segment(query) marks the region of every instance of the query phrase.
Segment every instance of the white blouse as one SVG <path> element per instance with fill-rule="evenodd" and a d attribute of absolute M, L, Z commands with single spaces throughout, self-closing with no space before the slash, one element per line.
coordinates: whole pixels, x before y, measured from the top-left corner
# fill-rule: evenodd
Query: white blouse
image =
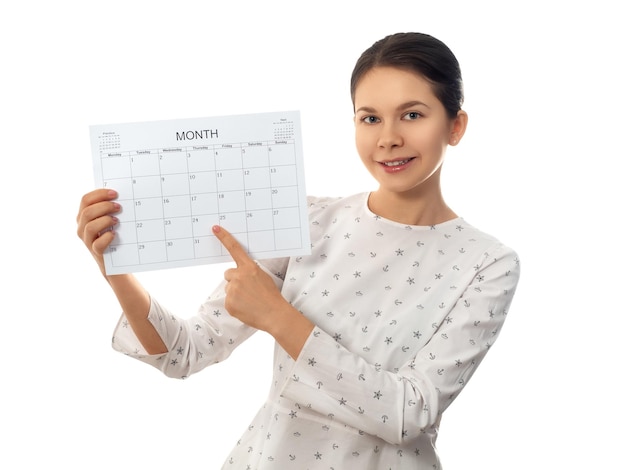
<path fill-rule="evenodd" d="M 276 343 L 274 355 L 273 383 L 267 400 L 224 463 L 223 469 L 285 470 L 292 469 L 441 469 L 435 443 L 442 413 L 458 395 L 496 339 L 506 317 L 519 277 L 519 260 L 514 251 L 459 218 L 433 226 L 407 226 L 376 216 L 367 208 L 367 193 L 344 198 L 310 198 L 311 256 L 266 260 L 259 262 L 274 277 L 285 298 L 316 325 L 296 362 Z M 222 283 L 192 318 L 177 318 L 152 299 L 149 318 L 168 347 L 168 354 L 147 356 L 123 315 L 113 336 L 113 348 L 157 367 L 169 377 L 184 378 L 225 358 L 256 330 L 231 317 L 224 308 L 224 292 Z"/>

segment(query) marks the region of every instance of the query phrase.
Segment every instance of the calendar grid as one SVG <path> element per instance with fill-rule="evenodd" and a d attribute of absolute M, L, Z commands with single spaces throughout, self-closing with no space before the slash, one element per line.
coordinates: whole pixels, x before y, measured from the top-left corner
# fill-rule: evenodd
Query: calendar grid
<path fill-rule="evenodd" d="M 101 157 L 105 186 L 121 188 L 130 182 L 130 192 L 127 198 L 122 191 L 119 201 L 125 212 L 132 210 L 131 218 L 135 221 L 132 234 L 122 226 L 117 238 L 109 250 L 113 267 L 139 264 L 144 265 L 174 261 L 191 260 L 225 256 L 225 251 L 210 232 L 210 227 L 215 224 L 228 225 L 233 223 L 231 230 L 250 251 L 279 251 L 285 249 L 302 248 L 302 244 L 282 246 L 278 235 L 286 231 L 299 231 L 300 224 L 276 224 L 281 211 L 293 211 L 300 222 L 298 211 L 297 172 L 294 162 L 278 162 L 272 165 L 245 168 L 238 164 L 232 164 L 233 157 L 241 159 L 247 150 L 240 143 L 217 146 L 195 147 L 183 147 L 172 149 L 151 149 L 131 152 L 103 153 Z M 270 162 L 270 153 L 279 148 L 293 148 L 293 141 L 265 141 L 246 148 L 262 149 Z M 199 152 L 211 154 L 212 160 L 207 169 L 195 169 L 189 165 L 192 155 Z M 199 198 L 214 198 L 215 203 L 202 211 L 194 208 L 194 203 Z M 180 172 L 171 171 L 164 161 L 177 159 L 185 165 Z M 149 193 L 143 184 L 159 177 L 158 193 Z M 277 174 L 291 169 L 295 172 L 287 184 L 279 182 Z M 176 187 L 179 191 L 167 190 L 169 179 L 179 180 L 182 175 L 186 180 L 183 188 L 181 180 Z M 179 214 L 172 214 L 167 208 L 176 201 L 179 205 L 185 199 L 185 211 L 181 206 Z M 296 190 L 288 200 L 277 203 L 277 194 L 292 190 Z M 157 172 L 144 171 L 150 157 L 158 163 Z M 112 167 L 119 170 L 120 166 L 129 168 L 127 176 L 113 174 Z M 149 227 L 151 234 L 160 233 L 162 239 L 146 237 L 143 232 Z M 205 178 L 207 185 L 194 189 L 192 182 Z M 249 233 L 262 236 L 262 241 L 252 242 Z M 269 177 L 265 184 L 258 184 L 261 173 Z M 246 181 L 253 171 L 257 174 L 252 183 Z M 128 161 L 121 166 L 119 161 L 110 162 L 118 159 Z M 228 153 L 230 158 L 222 158 L 223 153 Z M 162 223 L 164 227 L 157 227 L 154 223 Z M 241 175 L 241 181 L 236 180 L 237 174 Z M 121 215 L 122 224 L 127 217 Z M 258 244 L 250 248 L 251 243 Z"/>

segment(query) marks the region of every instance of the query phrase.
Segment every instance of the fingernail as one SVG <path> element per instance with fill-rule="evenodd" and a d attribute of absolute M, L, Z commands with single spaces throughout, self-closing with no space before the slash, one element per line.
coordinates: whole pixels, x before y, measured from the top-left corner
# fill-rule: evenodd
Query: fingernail
<path fill-rule="evenodd" d="M 214 225 L 212 228 L 212 229 L 214 233 L 218 233 L 220 230 L 220 226 L 218 225 Z"/>
<path fill-rule="evenodd" d="M 112 198 L 117 197 L 117 192 L 113 190 L 109 190 L 108 192 L 108 196 Z"/>

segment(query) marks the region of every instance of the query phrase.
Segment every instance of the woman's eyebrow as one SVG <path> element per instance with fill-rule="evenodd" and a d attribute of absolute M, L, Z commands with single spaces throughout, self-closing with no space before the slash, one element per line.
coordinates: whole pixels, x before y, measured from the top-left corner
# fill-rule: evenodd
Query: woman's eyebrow
<path fill-rule="evenodd" d="M 398 110 L 402 110 L 417 106 L 423 106 L 427 108 L 430 108 L 427 104 L 418 100 L 414 100 L 405 103 L 397 107 Z"/>
<path fill-rule="evenodd" d="M 397 107 L 396 109 L 401 111 L 412 107 L 419 106 L 423 106 L 427 108 L 431 108 L 427 104 L 421 101 L 417 100 L 413 100 L 402 104 Z M 354 113 L 363 112 L 370 113 L 374 113 L 377 111 L 373 108 L 368 106 L 362 106 L 357 109 Z"/>
<path fill-rule="evenodd" d="M 371 113 L 375 113 L 375 109 L 370 107 L 364 106 L 359 108 L 354 112 L 362 112 Z"/>

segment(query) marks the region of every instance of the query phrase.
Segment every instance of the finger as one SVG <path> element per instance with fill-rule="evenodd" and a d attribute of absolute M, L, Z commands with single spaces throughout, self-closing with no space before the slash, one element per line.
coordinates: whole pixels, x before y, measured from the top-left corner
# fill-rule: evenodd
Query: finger
<path fill-rule="evenodd" d="M 78 229 L 78 236 L 83 239 L 85 243 L 89 244 L 99 237 L 108 232 L 112 232 L 114 227 L 118 222 L 118 218 L 109 215 L 97 218 L 88 222 L 83 226 Z"/>
<path fill-rule="evenodd" d="M 85 209 L 98 203 L 105 201 L 111 201 L 119 196 L 116 191 L 109 189 L 100 188 L 90 192 L 84 195 L 81 200 L 77 217 L 77 221 L 78 221 Z"/>
<path fill-rule="evenodd" d="M 104 201 L 85 207 L 78 216 L 77 225 L 77 235 L 82 238 L 89 232 L 96 234 L 117 223 L 117 218 L 112 215 L 120 210 L 121 208 L 119 204 L 115 202 Z"/>
<path fill-rule="evenodd" d="M 227 250 L 237 265 L 238 266 L 252 262 L 252 261 L 245 250 L 237 240 L 225 229 L 215 224 L 212 229 L 218 239 Z"/>
<path fill-rule="evenodd" d="M 224 273 L 224 280 L 228 282 L 229 283 L 235 278 L 237 271 L 238 268 L 233 268 L 231 269 L 227 269 Z"/>
<path fill-rule="evenodd" d="M 91 247 L 92 251 L 97 255 L 102 256 L 107 248 L 113 241 L 115 236 L 114 232 L 110 231 L 106 231 L 100 235 L 92 242 Z"/>

